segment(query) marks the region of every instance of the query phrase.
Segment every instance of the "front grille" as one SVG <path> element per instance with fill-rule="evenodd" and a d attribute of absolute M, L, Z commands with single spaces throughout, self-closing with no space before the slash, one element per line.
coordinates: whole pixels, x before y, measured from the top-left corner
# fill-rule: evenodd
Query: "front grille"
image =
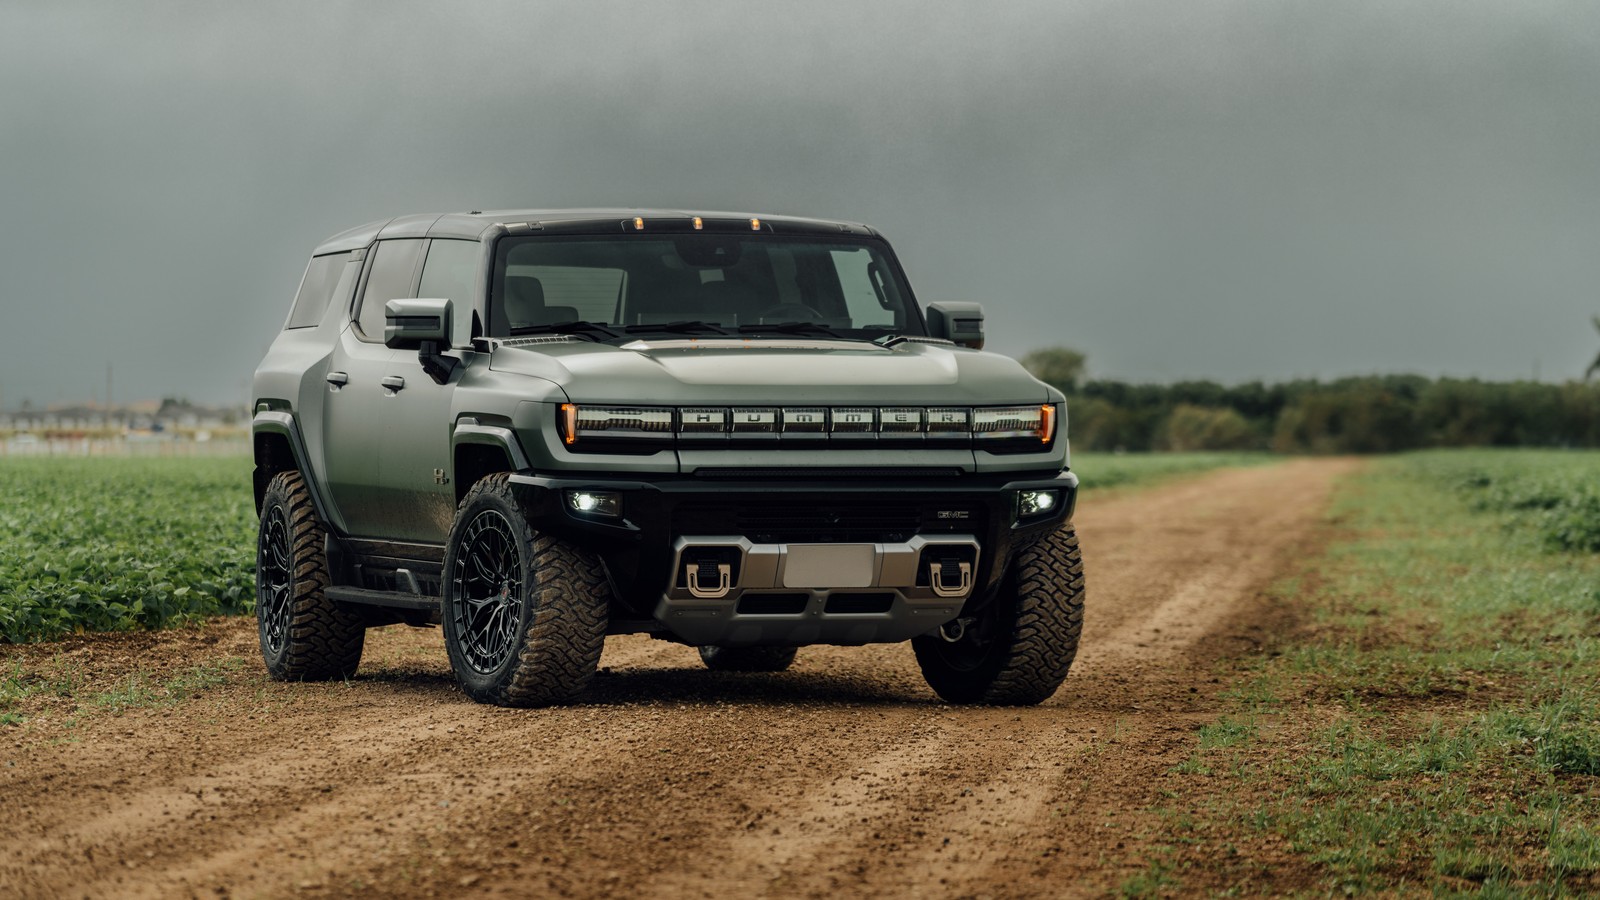
<path fill-rule="evenodd" d="M 711 535 L 738 534 L 757 544 L 788 543 L 904 543 L 917 534 L 981 533 L 984 526 L 984 510 L 980 505 L 960 502 L 919 501 L 910 502 L 867 496 L 843 502 L 837 497 L 810 499 L 782 499 L 769 496 L 753 496 L 744 502 L 696 502 L 680 505 L 674 520 L 674 533 L 681 535 Z"/>
<path fill-rule="evenodd" d="M 814 479 L 835 478 L 839 479 L 948 478 L 962 477 L 963 471 L 958 467 L 890 467 L 864 466 L 860 467 L 701 467 L 694 472 L 695 477 L 713 479 Z"/>

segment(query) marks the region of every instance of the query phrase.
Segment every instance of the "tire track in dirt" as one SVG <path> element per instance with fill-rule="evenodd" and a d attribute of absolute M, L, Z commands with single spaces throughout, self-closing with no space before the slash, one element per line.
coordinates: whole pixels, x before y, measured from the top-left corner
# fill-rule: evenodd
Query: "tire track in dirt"
<path fill-rule="evenodd" d="M 1078 514 L 1088 576 L 1087 622 L 1078 664 L 1057 696 L 1037 709 L 958 709 L 935 702 L 906 646 L 804 649 L 792 671 L 772 676 L 704 672 L 691 649 L 641 637 L 612 638 L 585 706 L 512 712 L 471 705 L 453 688 L 437 632 L 388 629 L 372 633 L 364 674 L 346 685 L 276 685 L 248 668 L 223 688 L 165 707 L 89 717 L 72 727 L 45 721 L 0 749 L 0 796 L 15 798 L 0 821 L 0 894 L 24 896 L 349 895 L 388 896 L 520 895 L 821 896 L 844 892 L 957 896 L 1052 896 L 1103 892 L 1142 866 L 1139 811 L 1155 801 L 1163 774 L 1187 754 L 1211 706 L 1213 663 L 1262 643 L 1263 589 L 1311 545 L 1334 478 L 1352 468 L 1341 460 L 1311 460 L 1211 474 L 1141 492 L 1090 496 Z M 217 645 L 173 639 L 162 653 L 178 666 L 216 657 Z M 254 640 L 250 623 L 227 622 L 223 646 L 235 652 Z"/>

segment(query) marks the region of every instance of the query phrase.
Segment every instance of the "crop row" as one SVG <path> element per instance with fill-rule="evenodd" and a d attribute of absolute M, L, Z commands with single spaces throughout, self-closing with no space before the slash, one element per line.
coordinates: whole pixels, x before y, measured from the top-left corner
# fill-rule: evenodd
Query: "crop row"
<path fill-rule="evenodd" d="M 1517 465 L 1505 465 L 1513 458 L 1505 452 L 1483 451 L 1424 454 L 1418 459 L 1439 477 L 1448 478 L 1469 496 L 1474 509 L 1510 512 L 1517 527 L 1535 528 L 1549 548 L 1567 552 L 1600 552 L 1600 457 L 1593 453 L 1550 451 L 1517 451 Z"/>
<path fill-rule="evenodd" d="M 0 643 L 39 640 L 74 632 L 160 627 L 200 616 L 251 611 L 254 600 L 254 510 L 250 490 L 250 461 L 239 457 L 208 459 L 11 459 L 0 470 L 0 616 Z"/>

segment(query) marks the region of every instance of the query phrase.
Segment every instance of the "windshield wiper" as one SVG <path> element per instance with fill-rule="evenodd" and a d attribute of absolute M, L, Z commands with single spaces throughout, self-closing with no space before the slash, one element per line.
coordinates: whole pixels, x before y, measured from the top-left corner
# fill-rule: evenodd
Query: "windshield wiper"
<path fill-rule="evenodd" d="M 648 332 L 654 332 L 678 334 L 686 334 L 705 333 L 725 335 L 729 333 L 722 327 L 715 323 L 696 320 L 687 320 L 667 323 L 627 325 L 623 330 L 630 334 Z"/>
<path fill-rule="evenodd" d="M 566 334 L 587 337 L 593 340 L 613 339 L 621 336 L 603 324 L 589 321 L 569 321 L 571 322 L 537 324 L 510 328 L 511 336 L 521 336 L 541 334 Z"/>
<path fill-rule="evenodd" d="M 738 331 L 742 333 L 754 333 L 769 332 L 787 334 L 810 335 L 819 335 L 833 337 L 845 337 L 835 330 L 817 322 L 801 321 L 791 321 L 780 323 L 747 324 L 739 326 Z"/>

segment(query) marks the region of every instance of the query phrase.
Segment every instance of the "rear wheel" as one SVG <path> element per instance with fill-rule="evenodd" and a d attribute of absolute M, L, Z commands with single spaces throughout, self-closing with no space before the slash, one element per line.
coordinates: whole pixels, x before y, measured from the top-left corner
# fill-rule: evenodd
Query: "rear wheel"
<path fill-rule="evenodd" d="M 913 638 L 913 649 L 926 681 L 940 697 L 951 703 L 999 705 L 1034 705 L 1050 697 L 1064 680 L 1075 657 L 1082 626 L 1084 582 L 1080 548 L 1073 528 L 1067 524 L 1015 554 L 997 595 L 969 621 L 963 619 L 959 630 L 947 626 L 938 634 Z"/>
<path fill-rule="evenodd" d="M 445 643 L 454 672 L 465 693 L 477 701 L 506 706 L 544 706 L 570 701 L 587 686 L 598 664 L 606 632 L 610 592 L 600 560 L 588 552 L 531 528 L 510 488 L 509 476 L 502 473 L 481 479 L 462 501 L 450 534 L 444 568 L 442 607 Z"/>
<path fill-rule="evenodd" d="M 716 671 L 745 672 L 779 672 L 788 669 L 796 659 L 797 649 L 793 647 L 739 647 L 701 646 L 699 650 L 700 657 L 707 668 Z"/>
<path fill-rule="evenodd" d="M 347 678 L 356 672 L 363 651 L 365 628 L 360 616 L 324 596 L 329 579 L 325 556 L 326 535 L 300 473 L 291 471 L 274 476 L 263 495 L 258 539 L 256 608 L 261 651 L 269 675 L 276 680 L 314 681 Z"/>

